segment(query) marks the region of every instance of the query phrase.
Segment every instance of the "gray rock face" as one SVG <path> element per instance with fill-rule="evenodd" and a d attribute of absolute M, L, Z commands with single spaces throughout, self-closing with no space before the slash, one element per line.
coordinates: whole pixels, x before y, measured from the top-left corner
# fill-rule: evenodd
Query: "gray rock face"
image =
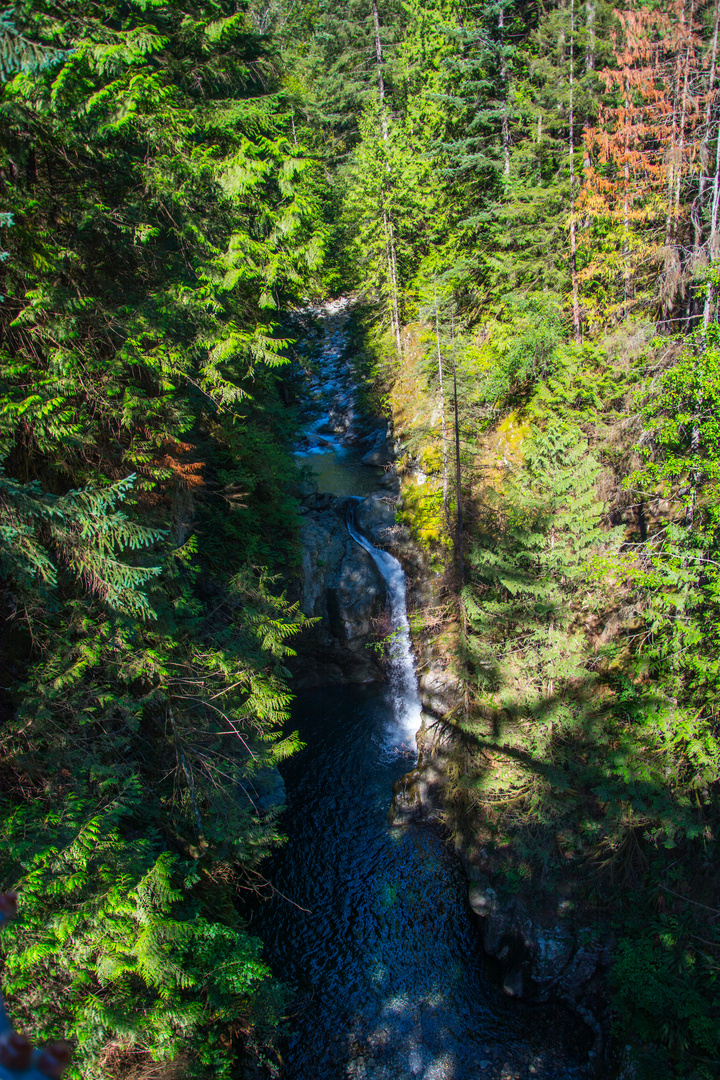
<path fill-rule="evenodd" d="M 462 689 L 457 679 L 446 667 L 441 659 L 432 659 L 426 671 L 420 675 L 419 682 L 420 695 L 423 708 L 437 717 L 444 717 L 457 705 Z"/>
<path fill-rule="evenodd" d="M 418 759 L 415 769 L 401 777 L 393 786 L 393 797 L 389 815 L 390 824 L 402 825 L 412 820 L 431 821 L 440 819 L 441 795 L 448 755 L 452 747 L 452 741 L 446 729 L 434 722 L 432 717 L 423 712 L 421 728 L 417 733 Z"/>
<path fill-rule="evenodd" d="M 254 803 L 260 809 L 266 811 L 283 807 L 286 801 L 286 790 L 284 781 L 278 769 L 274 766 L 270 766 L 254 774 L 249 784 Z"/>
<path fill-rule="evenodd" d="M 389 424 L 385 423 L 369 436 L 366 441 L 369 445 L 369 449 L 361 459 L 364 464 L 383 467 L 395 460 L 396 454 L 395 446 L 391 436 Z"/>
<path fill-rule="evenodd" d="M 337 575 L 346 551 L 348 537 L 344 522 L 344 510 L 340 508 L 340 512 L 334 507 L 330 510 L 311 510 L 305 515 L 300 532 L 303 551 L 302 565 L 303 585 L 302 611 L 309 616 L 322 616 L 326 614 L 326 592 L 329 583 Z"/>
<path fill-rule="evenodd" d="M 369 495 L 357 508 L 355 514 L 355 521 L 361 532 L 369 538 L 373 544 L 386 548 L 391 546 L 395 525 L 396 500 L 388 489 Z"/>
<path fill-rule="evenodd" d="M 299 654 L 291 664 L 295 676 L 294 685 L 299 688 L 348 682 L 367 682 L 382 678 L 382 671 L 372 651 L 366 647 L 374 635 L 374 622 L 382 616 L 386 605 L 385 584 L 370 555 L 350 538 L 346 526 L 346 499 L 325 495 L 311 495 L 305 502 L 305 511 L 300 533 L 303 547 L 301 608 L 304 613 L 319 620 L 315 626 L 308 629 L 294 645 Z"/>
<path fill-rule="evenodd" d="M 608 962 L 608 946 L 587 928 L 576 928 L 561 918 L 550 928 L 540 926 L 529 914 L 522 901 L 516 900 L 501 904 L 493 887 L 473 879 L 469 885 L 468 897 L 471 908 L 481 920 L 482 936 L 485 951 L 500 960 L 505 971 L 506 992 L 513 995 L 530 997 L 537 1001 L 546 1001 L 552 998 L 577 999 L 598 970 Z"/>

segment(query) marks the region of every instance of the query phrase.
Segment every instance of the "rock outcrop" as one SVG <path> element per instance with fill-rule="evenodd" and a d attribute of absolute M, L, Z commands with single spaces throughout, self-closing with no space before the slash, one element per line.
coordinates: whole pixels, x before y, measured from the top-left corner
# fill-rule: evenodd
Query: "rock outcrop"
<path fill-rule="evenodd" d="M 397 502 L 397 497 L 391 488 L 384 486 L 381 491 L 371 494 L 358 505 L 355 512 L 355 521 L 358 528 L 376 546 L 387 548 L 392 547 L 392 542 L 398 530 L 395 519 Z"/>
<path fill-rule="evenodd" d="M 589 927 L 576 925 L 572 905 L 561 899 L 555 918 L 547 925 L 542 926 L 521 897 L 502 903 L 486 876 L 475 866 L 465 864 L 470 878 L 468 896 L 471 908 L 480 919 L 483 944 L 486 952 L 502 963 L 504 989 L 510 996 L 525 997 L 541 1002 L 557 997 L 575 1000 L 580 997 L 595 974 L 609 963 L 609 946 Z"/>
<path fill-rule="evenodd" d="M 446 766 L 453 747 L 452 733 L 441 722 L 424 712 L 421 727 L 417 734 L 418 755 L 416 767 L 397 781 L 393 787 L 393 796 L 389 817 L 391 824 L 402 825 L 412 820 L 433 821 L 439 818 L 441 808 Z"/>
<path fill-rule="evenodd" d="M 361 459 L 364 464 L 383 467 L 390 465 L 396 458 L 396 447 L 392 437 L 390 424 L 386 421 L 382 421 L 380 426 L 373 431 L 366 437 L 365 443 L 370 447 Z"/>
<path fill-rule="evenodd" d="M 302 688 L 346 682 L 367 682 L 382 678 L 382 670 L 369 645 L 376 637 L 376 629 L 386 608 L 385 584 L 371 557 L 349 537 L 346 525 L 347 499 L 313 493 L 304 499 L 304 519 L 301 529 L 301 540 L 303 547 L 301 608 L 304 614 L 319 620 L 294 643 L 298 654 L 291 663 L 295 687 Z"/>

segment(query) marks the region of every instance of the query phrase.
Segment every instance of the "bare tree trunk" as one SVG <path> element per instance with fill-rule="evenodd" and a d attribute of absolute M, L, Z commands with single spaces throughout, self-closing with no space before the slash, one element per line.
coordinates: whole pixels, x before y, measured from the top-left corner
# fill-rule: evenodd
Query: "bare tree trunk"
<path fill-rule="evenodd" d="M 711 268 L 716 260 L 718 245 L 718 215 L 720 207 L 720 130 L 716 130 L 716 150 L 715 171 L 713 185 L 713 196 L 711 210 L 710 234 L 708 242 L 710 264 Z M 708 280 L 703 316 L 703 338 L 707 336 L 708 329 L 714 304 L 714 291 L 712 281 Z"/>
<path fill-rule="evenodd" d="M 460 446 L 456 368 L 455 336 L 454 331 L 454 312 L 451 317 L 451 328 L 453 372 L 454 411 L 455 433 L 456 498 L 456 553 L 460 586 L 462 588 L 464 581 L 463 527 L 462 482 L 460 454 Z"/>
<path fill-rule="evenodd" d="M 385 108 L 385 90 L 383 72 L 383 61 L 382 44 L 380 36 L 380 30 L 379 15 L 376 0 L 372 0 L 372 5 L 374 25 L 374 34 L 376 57 L 376 62 L 378 81 L 381 112 L 381 124 L 384 143 L 388 142 L 388 130 L 386 113 Z"/>
<path fill-rule="evenodd" d="M 679 136 L 675 182 L 674 213 L 673 232 L 676 233 L 680 206 L 681 189 L 685 151 L 685 137 L 690 59 L 690 44 L 686 52 L 680 119 Z"/>
<path fill-rule="evenodd" d="M 677 268 L 679 279 L 677 283 L 681 298 L 684 298 L 685 279 L 681 258 L 681 252 L 677 244 L 677 237 L 682 183 L 684 167 L 687 109 L 691 59 L 692 31 L 695 3 L 691 3 L 687 45 L 685 53 L 683 85 L 681 101 L 679 131 L 673 213 L 673 237 L 675 248 L 673 255 L 673 266 Z M 687 314 L 689 320 L 692 314 L 692 296 Z"/>
<path fill-rule="evenodd" d="M 667 209 L 665 242 L 666 246 L 670 245 L 674 230 L 674 200 L 675 178 L 678 168 L 677 155 L 679 142 L 678 137 L 678 115 L 682 68 L 682 62 L 679 48 L 676 59 L 673 95 L 672 132 L 668 165 L 667 186 L 667 195 L 668 205 Z M 680 19 L 681 26 L 685 25 L 685 7 L 683 2 Z"/>
<path fill-rule="evenodd" d="M 577 247 L 575 201 L 574 134 L 573 128 L 574 124 L 574 19 L 575 11 L 574 6 L 575 0 L 571 0 L 570 55 L 569 87 L 570 91 L 569 110 L 569 150 L 570 172 L 570 236 L 573 324 L 573 334 L 575 342 L 580 343 L 581 339 L 581 329 L 577 264 Z"/>
<path fill-rule="evenodd" d="M 586 10 L 586 35 L 585 70 L 587 74 L 595 68 L 595 46 L 596 42 L 595 35 L 596 4 L 595 0 L 586 0 L 585 8 Z"/>
<path fill-rule="evenodd" d="M 500 75 L 502 90 L 501 130 L 503 151 L 503 172 L 506 177 L 510 175 L 510 136 L 509 129 L 507 72 L 504 50 L 504 9 L 501 5 L 498 15 L 498 24 L 500 51 Z"/>
<path fill-rule="evenodd" d="M 706 101 L 704 131 L 701 149 L 701 174 L 699 182 L 697 203 L 698 207 L 698 213 L 702 215 L 702 203 L 707 185 L 707 156 L 711 133 L 713 95 L 716 73 L 718 34 L 720 19 L 720 0 L 715 0 L 714 25 L 709 76 Z M 696 253 L 700 250 L 703 240 L 702 218 L 694 215 L 695 232 L 694 237 L 694 245 Z"/>
<path fill-rule="evenodd" d="M 441 427 L 442 431 L 443 477 L 443 496 L 444 518 L 447 524 L 449 519 L 448 496 L 448 466 L 447 437 L 444 406 L 444 392 L 443 369 L 439 327 L 439 317 L 437 295 L 435 292 L 435 307 L 436 335 L 440 392 Z"/>
<path fill-rule="evenodd" d="M 383 217 L 386 239 L 388 276 L 390 280 L 391 292 L 391 320 L 398 356 L 402 357 L 402 345 L 399 309 L 397 264 L 394 228 L 391 214 L 388 213 L 383 189 Z M 381 130 L 386 150 L 389 140 L 383 71 L 383 56 L 377 0 L 372 0 L 376 61 L 380 107 Z M 390 174 L 390 163 L 386 160 L 386 173 Z"/>
<path fill-rule="evenodd" d="M 381 191 L 383 220 L 385 239 L 387 272 L 391 282 L 391 308 L 390 313 L 391 327 L 399 355 L 401 346 L 399 317 L 395 291 L 392 287 L 393 281 L 392 273 L 394 265 L 391 226 L 385 204 L 384 191 Z"/>
<path fill-rule="evenodd" d="M 623 260 L 624 308 L 623 315 L 627 315 L 628 304 L 630 295 L 629 235 L 630 189 L 629 144 L 629 112 L 630 104 L 628 79 L 625 77 L 624 84 L 625 96 L 624 105 L 625 109 L 624 150 L 624 165 L 623 169 L 624 183 L 623 218 Z"/>

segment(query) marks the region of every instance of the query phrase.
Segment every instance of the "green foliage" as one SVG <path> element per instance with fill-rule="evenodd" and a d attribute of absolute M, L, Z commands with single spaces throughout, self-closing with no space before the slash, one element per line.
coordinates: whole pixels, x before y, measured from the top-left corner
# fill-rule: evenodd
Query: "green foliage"
<path fill-rule="evenodd" d="M 77 1046 L 75 1076 L 119 1076 L 132 1064 L 180 1060 L 186 1076 L 234 1076 L 240 1058 L 268 1058 L 283 998 L 235 911 L 237 889 L 251 887 L 260 861 L 280 839 L 268 778 L 298 741 L 285 731 L 289 699 L 285 662 L 303 619 L 273 575 L 297 557 L 297 513 L 292 493 L 294 418 L 281 393 L 288 348 L 277 313 L 315 287 L 325 242 L 317 162 L 294 137 L 273 48 L 232 5 L 214 2 L 183 9 L 162 3 L 114 5 L 21 3 L 2 22 L 2 166 L 6 196 L 0 362 L 0 597 L 3 607 L 3 708 L 0 730 L 1 883 L 20 890 L 20 919 L 2 943 L 2 973 L 13 1017 L 36 1039 L 68 1035 Z"/>
<path fill-rule="evenodd" d="M 561 308 L 556 299 L 543 294 L 532 294 L 528 297 L 517 294 L 502 297 L 502 318 L 491 327 L 487 344 L 481 349 L 478 364 L 483 379 L 480 400 L 488 404 L 510 403 L 515 399 L 529 396 L 539 384 L 549 379 L 559 367 L 559 347 L 564 341 L 566 330 Z"/>
<path fill-rule="evenodd" d="M 0 474 L 0 571 L 25 592 L 38 591 L 38 586 L 56 587 L 58 583 L 57 560 L 77 580 L 114 610 L 144 618 L 153 614 L 141 587 L 162 571 L 160 567 L 133 566 L 115 557 L 120 549 L 138 550 L 153 544 L 162 534 L 160 530 L 141 526 L 129 520 L 126 515 L 115 510 L 116 504 L 128 495 L 132 488 L 134 476 L 102 489 L 88 488 L 57 497 L 43 493 L 37 481 L 20 484 Z"/>
<path fill-rule="evenodd" d="M 700 941 L 687 920 L 663 916 L 644 929 L 638 928 L 619 944 L 613 968 L 614 1007 L 624 1018 L 623 1026 L 629 1032 L 640 1066 L 639 1077 L 655 1075 L 659 1062 L 644 1052 L 644 1044 L 660 1041 L 682 1075 L 698 1075 L 686 1057 L 691 1046 L 696 1057 L 709 1063 L 717 1060 L 720 1049 L 718 1034 L 718 1002 L 716 992 L 718 959 L 707 951 L 707 946 L 714 947 L 712 942 Z M 666 1057 L 665 1069 L 673 1067 Z"/>
<path fill-rule="evenodd" d="M 646 432 L 643 450 L 647 462 L 642 474 L 642 482 L 662 485 L 665 494 L 678 493 L 687 507 L 688 522 L 692 525 L 697 498 L 701 500 L 701 509 L 716 524 L 718 512 L 713 485 L 720 477 L 720 349 L 716 341 L 718 328 L 713 327 L 712 342 L 698 347 L 686 346 L 676 364 L 662 374 L 658 389 L 646 402 L 643 414 Z M 702 490 L 708 489 L 707 505 L 703 505 Z"/>
<path fill-rule="evenodd" d="M 25 73 L 35 71 L 60 62 L 65 58 L 65 54 L 57 50 L 44 48 L 34 42 L 30 41 L 18 32 L 12 17 L 12 9 L 0 12 L 0 82 L 5 81 L 18 72 Z"/>
<path fill-rule="evenodd" d="M 217 1047 L 224 1026 L 246 1013 L 255 989 L 270 974 L 260 959 L 260 942 L 248 936 L 228 910 L 229 923 L 203 918 L 196 865 L 166 851 L 154 830 L 128 844 L 128 825 L 143 826 L 142 788 L 138 778 L 131 778 L 118 797 L 97 808 L 86 798 L 69 796 L 56 808 L 19 807 L 4 816 L 3 875 L 13 874 L 22 891 L 22 918 L 7 934 L 5 986 L 19 1019 L 41 1039 L 52 1039 L 71 1013 L 73 1020 L 68 1034 L 79 1046 L 69 1076 L 104 1077 L 113 1045 L 162 1062 L 192 1050 L 198 1064 L 190 1070 L 199 1075 L 202 1066 L 211 1066 L 214 1075 L 231 1076 L 231 1059 Z"/>
<path fill-rule="evenodd" d="M 594 493 L 598 467 L 579 431 L 559 427 L 535 435 L 524 447 L 525 462 L 503 493 L 503 502 L 486 508 L 479 538 L 470 555 L 472 581 L 463 593 L 471 633 L 467 643 L 468 659 L 480 699 L 491 701 L 509 717 L 520 718 L 529 725 L 522 742 L 531 753 L 546 753 L 550 740 L 558 738 L 565 727 L 571 730 L 577 719 L 564 700 L 569 686 L 594 679 L 586 667 L 584 635 L 578 624 L 579 603 L 579 593 L 586 589 L 590 558 L 606 539 L 601 526 L 601 508 Z"/>

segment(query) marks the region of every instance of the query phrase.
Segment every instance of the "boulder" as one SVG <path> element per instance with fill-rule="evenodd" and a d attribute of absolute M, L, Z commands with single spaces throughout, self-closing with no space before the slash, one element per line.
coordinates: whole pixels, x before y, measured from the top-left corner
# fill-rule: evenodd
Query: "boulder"
<path fill-rule="evenodd" d="M 458 679 L 445 665 L 442 659 L 438 658 L 431 661 L 427 669 L 419 678 L 420 695 L 423 708 L 437 717 L 444 717 L 456 707 L 462 694 L 462 688 Z"/>
<path fill-rule="evenodd" d="M 423 713 L 420 728 L 416 735 L 418 758 L 416 767 L 397 781 L 393 787 L 393 797 L 389 814 L 390 823 L 394 825 L 404 825 L 413 820 L 431 821 L 440 820 L 441 795 L 445 777 L 445 769 L 452 744 L 451 734 L 442 726 Z"/>
<path fill-rule="evenodd" d="M 264 811 L 268 811 L 272 809 L 278 809 L 286 804 L 286 790 L 284 781 L 277 767 L 269 766 L 255 773 L 249 782 L 251 789 L 250 793 L 257 808 Z"/>
<path fill-rule="evenodd" d="M 307 499 L 300 533 L 303 549 L 301 611 L 319 620 L 292 643 L 298 654 L 289 665 L 294 674 L 294 685 L 297 689 L 348 682 L 362 683 L 382 679 L 382 671 L 376 655 L 366 647 L 374 635 L 374 621 L 382 615 L 386 605 L 385 583 L 370 555 L 348 535 L 346 523 L 347 500 L 327 494 L 317 494 Z"/>
<path fill-rule="evenodd" d="M 348 538 L 345 548 L 345 554 L 337 574 L 328 586 L 326 602 L 333 632 L 339 639 L 349 642 L 359 638 L 368 639 L 372 631 L 372 620 L 378 617 L 384 609 L 387 601 L 385 583 L 370 555 L 354 541 Z"/>
<path fill-rule="evenodd" d="M 305 615 L 323 617 L 326 613 L 326 594 L 329 582 L 337 576 L 346 551 L 348 536 L 344 518 L 344 504 L 339 513 L 333 505 L 331 496 L 326 510 L 312 507 L 304 516 L 300 530 L 300 537 L 303 549 L 302 566 L 302 594 L 301 609 Z"/>
<path fill-rule="evenodd" d="M 396 454 L 394 443 L 390 434 L 389 426 L 387 423 L 367 437 L 366 444 L 369 443 L 369 449 L 360 460 L 365 464 L 383 467 L 395 460 Z"/>
<path fill-rule="evenodd" d="M 366 536 L 377 546 L 385 547 L 391 536 L 391 532 L 395 527 L 396 501 L 389 492 L 381 491 L 370 495 L 359 504 L 355 511 L 355 522 L 362 533 Z"/>
<path fill-rule="evenodd" d="M 500 961 L 503 966 L 504 990 L 513 996 L 523 996 L 542 1001 L 558 998 L 573 1000 L 580 996 L 600 966 L 607 962 L 607 946 L 586 928 L 577 930 L 563 921 L 549 927 L 542 927 L 531 917 L 522 899 L 514 898 L 502 903 L 491 885 L 476 880 L 469 882 L 468 897 L 470 907 L 481 920 L 483 946 L 486 952 Z"/>

